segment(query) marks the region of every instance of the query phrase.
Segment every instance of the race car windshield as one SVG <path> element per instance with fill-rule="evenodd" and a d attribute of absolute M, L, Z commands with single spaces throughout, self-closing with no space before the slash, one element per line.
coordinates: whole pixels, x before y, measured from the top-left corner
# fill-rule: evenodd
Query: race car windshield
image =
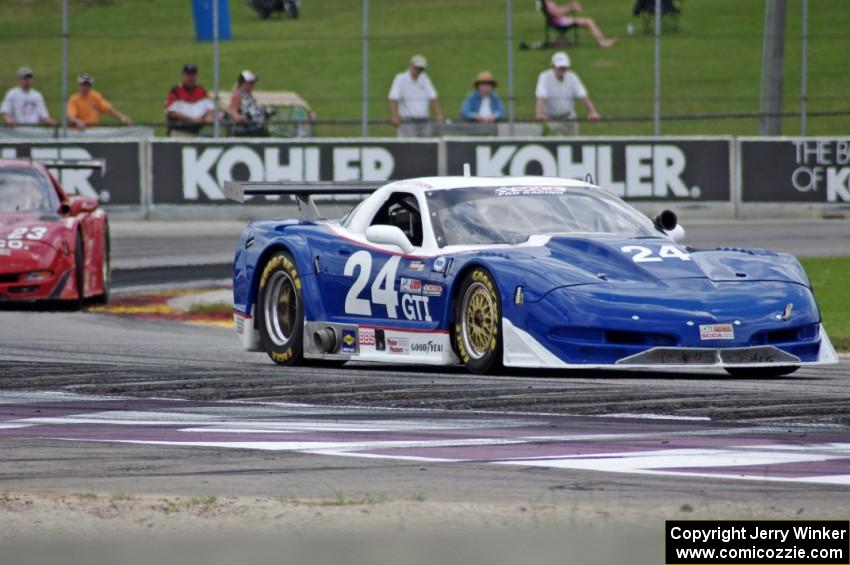
<path fill-rule="evenodd" d="M 480 244 L 514 244 L 526 241 L 532 234 L 599 233 L 620 235 L 624 237 L 657 237 L 661 235 L 648 218 L 615 198 L 599 190 L 562 187 L 507 186 L 490 188 L 475 187 L 427 192 L 433 227 L 438 246 Z"/>
<path fill-rule="evenodd" d="M 40 171 L 29 169 L 8 169 L 0 169 L 0 212 L 17 212 L 48 211 L 55 212 L 58 207 L 58 201 L 53 195 L 52 187 Z"/>

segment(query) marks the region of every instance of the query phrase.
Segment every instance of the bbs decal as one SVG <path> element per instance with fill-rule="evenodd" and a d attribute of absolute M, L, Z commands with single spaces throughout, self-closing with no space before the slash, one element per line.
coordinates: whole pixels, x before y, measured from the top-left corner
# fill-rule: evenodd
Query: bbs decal
<path fill-rule="evenodd" d="M 654 255 L 654 250 L 648 247 L 636 245 L 621 246 L 621 251 L 628 254 L 632 254 L 632 260 L 637 263 L 652 262 L 659 262 L 668 259 L 676 259 L 684 261 L 692 261 L 691 257 L 685 252 L 673 245 L 664 245 L 659 248 L 657 255 Z"/>
<path fill-rule="evenodd" d="M 370 287 L 370 299 L 361 296 L 366 288 L 372 271 L 373 261 L 371 253 L 362 249 L 353 254 L 346 262 L 343 273 L 345 277 L 354 277 L 354 280 L 346 296 L 344 305 L 345 313 L 366 316 L 380 316 L 384 313 L 379 309 L 376 313 L 372 310 L 374 305 L 382 306 L 386 311 L 386 318 L 397 319 L 400 301 L 403 316 L 408 320 L 421 321 L 431 321 L 428 296 L 402 294 L 401 301 L 395 289 L 398 268 L 401 257 L 397 255 L 392 255 L 380 269 Z"/>

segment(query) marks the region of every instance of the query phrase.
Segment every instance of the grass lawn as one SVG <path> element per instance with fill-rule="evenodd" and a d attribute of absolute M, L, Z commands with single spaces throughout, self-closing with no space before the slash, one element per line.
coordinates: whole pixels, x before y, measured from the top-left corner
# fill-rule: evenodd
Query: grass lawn
<path fill-rule="evenodd" d="M 850 290 L 847 285 L 850 280 L 850 257 L 802 258 L 801 262 L 807 271 L 814 289 L 822 315 L 825 327 L 829 336 L 837 350 L 845 352 L 850 351 Z"/>
<path fill-rule="evenodd" d="M 121 109 L 140 122 L 161 122 L 163 99 L 186 60 L 200 64 L 203 84 L 212 86 L 212 47 L 195 41 L 189 0 L 71 0 L 70 63 L 72 79 L 82 71 L 93 73 L 97 87 Z M 260 89 L 294 89 L 312 103 L 320 118 L 357 119 L 360 115 L 361 69 L 361 0 L 303 0 L 301 19 L 260 21 L 243 0 L 230 0 L 234 40 L 221 45 L 222 87 L 229 89 L 240 69 L 251 68 L 261 77 Z M 446 115 L 455 116 L 473 78 L 480 69 L 489 68 L 502 80 L 499 90 L 506 97 L 505 2 L 487 0 L 371 0 L 370 116 L 387 117 L 386 93 L 394 74 L 404 69 L 411 53 L 422 52 L 430 59 L 429 72 L 441 96 Z M 687 0 L 677 32 L 666 32 L 662 41 L 663 113 L 672 114 L 758 111 L 764 0 Z M 608 51 L 597 47 L 588 33 L 581 31 L 579 44 L 570 50 L 575 70 L 580 74 L 603 117 L 651 115 L 653 41 L 630 11 L 632 0 L 584 0 L 585 15 L 593 17 L 607 34 L 619 37 L 619 43 Z M 25 64 L 36 69 L 36 87 L 45 94 L 53 116 L 60 115 L 61 19 L 58 0 L 3 0 L 0 4 L 0 86 L 13 86 L 16 67 Z M 850 109 L 850 78 L 845 61 L 850 48 L 848 0 L 820 0 L 810 3 L 809 82 L 810 110 Z M 537 74 L 548 65 L 551 50 L 518 50 L 520 42 L 534 43 L 542 38 L 542 19 L 531 0 L 514 0 L 514 52 L 517 115 L 526 119 L 533 114 L 533 92 Z M 785 110 L 799 109 L 800 63 L 800 0 L 789 0 L 785 71 Z M 755 118 L 664 122 L 663 134 L 758 134 Z M 650 134 L 652 123 L 615 121 L 583 125 L 583 134 Z M 809 119 L 809 133 L 819 135 L 846 134 L 850 129 L 850 116 Z M 360 125 L 320 127 L 319 135 L 357 135 Z M 799 133 L 798 119 L 787 118 L 782 129 L 788 134 Z M 371 134 L 392 134 L 389 126 L 373 126 Z M 628 23 L 634 24 L 634 35 L 625 33 Z"/>

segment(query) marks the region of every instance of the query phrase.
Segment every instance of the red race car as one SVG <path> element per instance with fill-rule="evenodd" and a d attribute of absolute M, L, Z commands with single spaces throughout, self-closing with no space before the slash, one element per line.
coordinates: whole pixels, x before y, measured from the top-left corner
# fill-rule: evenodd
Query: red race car
<path fill-rule="evenodd" d="M 80 307 L 88 300 L 104 302 L 108 299 L 110 273 L 109 254 L 109 236 L 107 216 L 95 199 L 65 193 L 60 184 L 48 169 L 76 168 L 103 169 L 103 163 L 96 161 L 72 161 L 34 162 L 27 160 L 0 160 L 0 302 L 56 300 Z"/>

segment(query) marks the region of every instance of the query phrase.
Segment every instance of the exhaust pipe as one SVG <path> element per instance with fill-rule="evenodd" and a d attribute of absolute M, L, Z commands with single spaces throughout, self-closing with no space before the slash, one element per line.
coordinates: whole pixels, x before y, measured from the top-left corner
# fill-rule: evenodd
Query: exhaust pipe
<path fill-rule="evenodd" d="M 314 332 L 313 336 L 315 348 L 321 353 L 333 353 L 337 347 L 337 343 L 336 332 L 331 328 L 323 328 Z"/>

